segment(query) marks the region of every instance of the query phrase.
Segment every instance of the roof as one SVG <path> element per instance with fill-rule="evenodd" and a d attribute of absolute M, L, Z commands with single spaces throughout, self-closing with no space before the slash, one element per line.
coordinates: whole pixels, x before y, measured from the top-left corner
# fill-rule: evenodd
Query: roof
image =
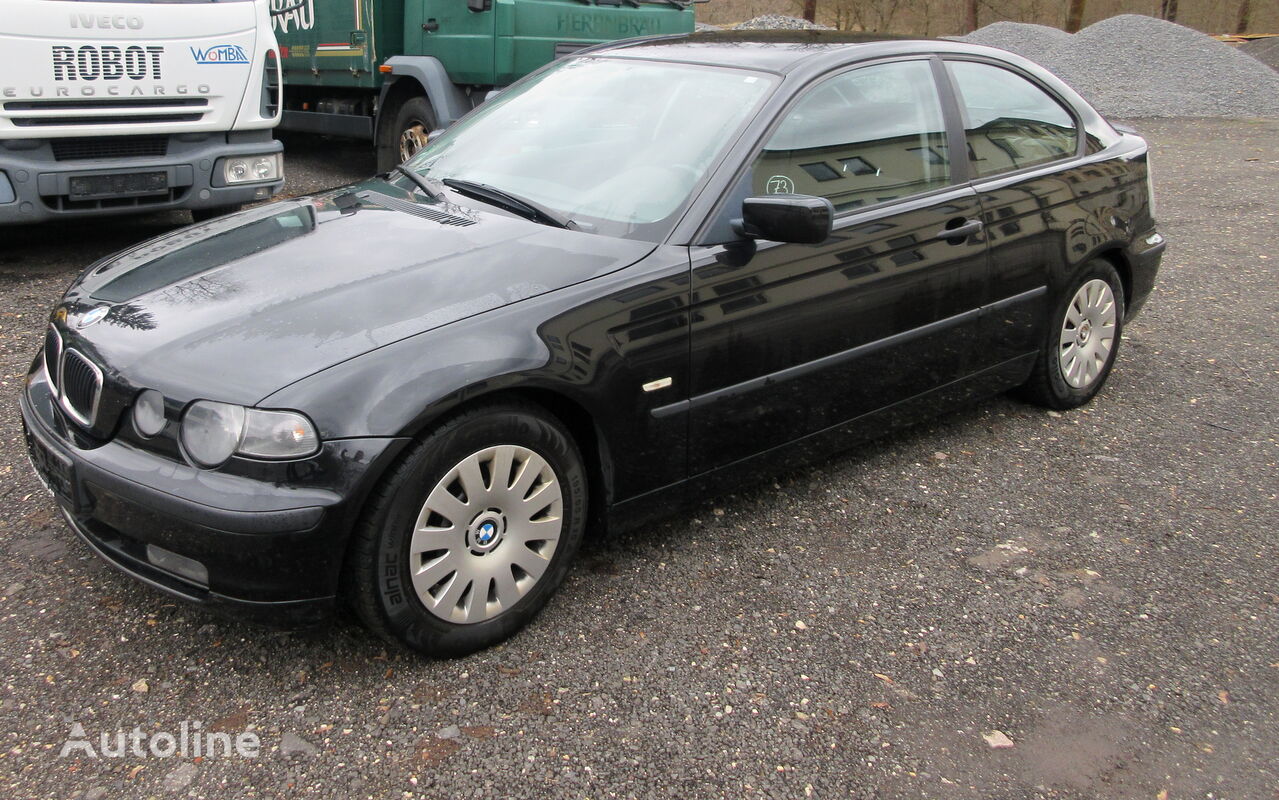
<path fill-rule="evenodd" d="M 890 35 L 827 30 L 729 30 L 636 39 L 607 44 L 590 50 L 590 55 L 605 55 L 761 69 L 778 72 L 788 72 L 802 62 L 840 51 L 877 43 L 900 43 L 910 41 L 921 44 L 920 40 Z M 935 46 L 943 42 L 928 42 Z"/>

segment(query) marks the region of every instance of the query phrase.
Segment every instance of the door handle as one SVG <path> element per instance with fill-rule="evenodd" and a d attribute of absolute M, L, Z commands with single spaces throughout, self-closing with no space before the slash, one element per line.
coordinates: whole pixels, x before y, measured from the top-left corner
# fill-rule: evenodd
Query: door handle
<path fill-rule="evenodd" d="M 981 220 L 977 219 L 970 219 L 962 222 L 962 224 L 952 228 L 945 228 L 939 231 L 935 234 L 934 238 L 945 240 L 955 244 L 964 239 L 981 231 L 984 226 Z"/>

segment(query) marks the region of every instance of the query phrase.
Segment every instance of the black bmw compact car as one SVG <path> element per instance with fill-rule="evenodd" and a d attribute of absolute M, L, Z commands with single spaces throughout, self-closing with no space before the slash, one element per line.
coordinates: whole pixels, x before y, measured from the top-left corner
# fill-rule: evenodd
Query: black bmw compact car
<path fill-rule="evenodd" d="M 32 459 L 75 532 L 105 560 L 169 594 L 266 618 L 313 623 L 345 598 L 376 631 L 430 654 L 462 654 L 497 642 L 530 621 L 562 580 L 586 531 L 634 524 L 757 474 L 806 461 L 976 397 L 1012 389 L 1058 410 L 1089 402 L 1112 370 L 1124 327 L 1151 293 L 1164 244 L 1155 227 L 1145 141 L 1106 122 L 1071 89 L 1031 62 L 1002 51 L 942 41 L 874 41 L 821 32 L 698 34 L 616 43 L 564 59 L 501 92 L 390 174 L 309 197 L 273 203 L 157 238 L 89 266 L 58 303 L 20 399 Z"/>

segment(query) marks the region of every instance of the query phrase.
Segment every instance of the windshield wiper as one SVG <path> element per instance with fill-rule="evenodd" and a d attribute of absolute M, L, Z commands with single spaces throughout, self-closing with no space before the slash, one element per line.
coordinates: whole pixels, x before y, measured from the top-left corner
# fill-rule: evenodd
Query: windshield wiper
<path fill-rule="evenodd" d="M 421 189 L 426 194 L 428 198 L 435 200 L 443 200 L 444 196 L 442 192 L 419 174 L 401 164 L 394 166 L 393 171 L 397 172 L 407 177 Z"/>
<path fill-rule="evenodd" d="M 574 227 L 574 222 L 558 212 L 527 199 L 498 188 L 486 184 L 453 178 L 443 178 L 441 182 L 462 194 L 478 199 L 483 200 L 521 215 L 528 219 L 561 228 Z"/>

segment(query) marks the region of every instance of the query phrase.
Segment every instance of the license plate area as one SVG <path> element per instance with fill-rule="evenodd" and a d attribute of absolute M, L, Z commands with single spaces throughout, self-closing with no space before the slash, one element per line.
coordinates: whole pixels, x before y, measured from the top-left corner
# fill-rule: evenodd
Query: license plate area
<path fill-rule="evenodd" d="M 27 430 L 25 434 L 29 458 L 37 476 L 54 497 L 73 509 L 76 507 L 75 496 L 74 468 L 70 460 L 46 447 Z"/>
<path fill-rule="evenodd" d="M 75 200 L 88 200 L 113 197 L 155 195 L 168 193 L 169 188 L 168 174 L 163 171 L 150 172 L 71 176 L 69 180 L 69 196 Z"/>

